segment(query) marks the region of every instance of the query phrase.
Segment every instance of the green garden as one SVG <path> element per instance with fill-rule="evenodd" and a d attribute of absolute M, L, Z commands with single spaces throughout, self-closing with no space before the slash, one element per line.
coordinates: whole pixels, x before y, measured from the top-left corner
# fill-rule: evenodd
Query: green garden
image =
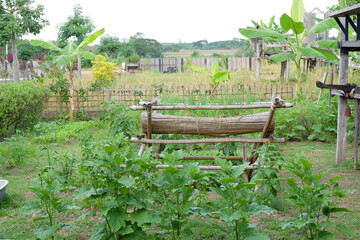
<path fill-rule="evenodd" d="M 89 239 L 94 240 L 117 239 L 244 239 L 248 240 L 277 239 L 360 239 L 359 171 L 354 169 L 354 114 L 349 114 L 347 121 L 346 161 L 336 165 L 336 150 L 338 98 L 316 88 L 315 82 L 321 79 L 325 71 L 330 72 L 338 79 L 338 61 L 334 39 L 318 40 L 316 45 L 304 46 L 303 39 L 313 33 L 319 35 L 336 26 L 334 19 L 320 21 L 316 26 L 306 31 L 302 21 L 303 5 L 302 0 L 293 0 L 292 16 L 284 14 L 277 25 L 273 18 L 267 26 L 261 20 L 261 26 L 238 29 L 242 37 L 249 38 L 262 38 L 272 43 L 289 44 L 292 53 L 279 53 L 261 61 L 261 79 L 257 78 L 254 68 L 228 72 L 228 56 L 212 55 L 218 59 L 207 68 L 198 67 L 188 59 L 182 72 L 166 73 L 155 71 L 139 71 L 134 74 L 117 71 L 121 62 L 164 56 L 164 50 L 173 51 L 178 48 L 191 51 L 196 58 L 205 45 L 213 51 L 219 45 L 223 48 L 236 48 L 248 58 L 254 55 L 249 41 L 230 41 L 214 44 L 200 41 L 186 47 L 178 45 L 163 46 L 154 39 L 145 39 L 140 32 L 126 43 L 110 36 L 103 36 L 105 29 L 95 30 L 89 18 L 83 16 L 81 6 L 74 7 L 74 15 L 87 20 L 88 28 L 75 36 L 77 41 L 68 41 L 70 31 L 65 24 L 60 29 L 57 43 L 34 40 L 16 43 L 17 28 L 10 29 L 0 40 L 12 41 L 12 51 L 31 49 L 29 55 L 41 55 L 40 69 L 44 75 L 33 74 L 34 80 L 19 81 L 14 57 L 11 72 L 1 72 L 13 75 L 14 81 L 0 84 L 0 180 L 7 180 L 8 184 L 0 187 L 0 239 Z M 286 143 L 243 144 L 238 142 L 148 145 L 139 157 L 140 144 L 129 140 L 133 137 L 143 135 L 141 127 L 141 111 L 132 111 L 128 99 L 114 100 L 102 100 L 102 109 L 94 112 L 80 111 L 74 95 L 81 96 L 81 101 L 86 102 L 92 91 L 124 88 L 121 90 L 137 89 L 133 94 L 142 97 L 142 101 L 152 101 L 141 90 L 156 89 L 162 106 L 184 106 L 186 95 L 177 95 L 168 88 L 191 89 L 194 95 L 187 96 L 191 104 L 212 106 L 231 105 L 241 103 L 219 90 L 224 86 L 237 90 L 247 98 L 241 104 L 256 104 L 268 102 L 269 89 L 254 93 L 254 86 L 269 84 L 290 85 L 293 92 L 285 97 L 286 102 L 294 104 L 292 108 L 275 109 L 274 138 L 286 138 Z M 163 114 L 201 118 L 241 117 L 265 111 L 260 109 L 183 110 L 162 110 Z M 24 18 L 37 16 L 28 31 L 38 32 L 48 23 L 41 18 L 43 9 L 39 6 L 32 12 L 28 9 Z M 204 136 L 179 134 L 153 134 L 152 139 L 189 140 L 208 138 Z M 66 106 L 66 114 L 49 114 L 45 109 L 51 98 L 56 98 Z M 303 56 L 320 58 L 322 65 L 306 72 L 301 65 Z M 288 81 L 279 76 L 281 62 L 291 60 L 292 72 Z M 358 70 L 352 67 L 349 71 L 349 82 L 358 83 Z M 265 137 L 259 132 L 236 136 L 252 139 Z M 6 16 L 6 2 L 0 1 L 0 16 Z M 255 156 L 259 159 L 258 165 L 250 165 L 246 159 Z M 208 156 L 205 160 L 189 160 L 184 156 Z M 219 166 L 221 170 L 201 170 L 205 166 Z M 348 108 L 354 113 L 356 101 L 349 101 Z M 348 3 L 341 0 L 337 9 L 357 2 Z M 100 37 L 100 47 L 91 45 Z M 251 179 L 247 178 L 249 170 L 254 171 Z M 25 7 L 33 1 L 23 0 Z"/>

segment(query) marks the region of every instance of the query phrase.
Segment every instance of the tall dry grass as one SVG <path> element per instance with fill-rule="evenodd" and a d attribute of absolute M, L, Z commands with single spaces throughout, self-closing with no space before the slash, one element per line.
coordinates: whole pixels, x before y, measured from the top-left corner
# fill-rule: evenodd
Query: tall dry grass
<path fill-rule="evenodd" d="M 189 88 L 200 89 L 209 88 L 211 81 L 208 76 L 195 72 L 190 69 L 186 69 L 184 73 L 180 73 L 166 74 L 154 71 L 138 72 L 134 74 L 130 74 L 126 72 L 117 71 L 117 79 L 107 88 L 116 89 L 142 89 L 165 88 L 169 89 L 174 88 Z M 280 72 L 281 64 L 276 64 L 263 60 L 261 64 L 261 74 L 260 80 L 256 80 L 255 75 L 255 71 L 241 70 L 243 71 L 235 71 L 230 73 L 231 77 L 229 81 L 219 84 L 224 87 L 230 87 L 242 85 L 262 85 L 273 83 L 279 83 L 277 84 L 287 83 L 284 79 L 280 78 Z M 338 84 L 338 77 L 336 69 L 332 69 L 329 67 L 319 67 L 313 71 L 305 72 L 302 75 L 303 79 L 301 83 L 303 94 L 305 94 L 309 97 L 314 97 L 319 92 L 314 82 L 322 80 L 325 71 L 334 71 L 334 84 Z M 92 80 L 94 80 L 90 71 L 84 71 L 82 77 L 82 86 L 85 88 L 89 87 Z M 294 88 L 296 88 L 296 66 L 291 62 L 290 71 L 290 78 L 289 82 L 294 84 Z M 359 75 L 358 71 L 349 71 L 349 82 L 353 82 L 359 84 Z M 75 87 L 79 87 L 77 79 L 75 82 Z M 326 81 L 329 82 L 329 75 Z"/>

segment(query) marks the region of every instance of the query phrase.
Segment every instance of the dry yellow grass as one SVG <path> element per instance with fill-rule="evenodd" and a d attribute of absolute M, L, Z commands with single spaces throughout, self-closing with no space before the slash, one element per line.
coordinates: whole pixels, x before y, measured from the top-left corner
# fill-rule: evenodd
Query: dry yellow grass
<path fill-rule="evenodd" d="M 126 72 L 117 71 L 118 76 L 114 82 L 109 88 L 116 89 L 152 89 L 161 87 L 164 88 L 192 88 L 196 89 L 203 88 L 209 88 L 211 80 L 206 75 L 194 72 L 188 69 L 183 73 L 166 74 L 158 72 L 139 72 L 135 74 L 130 74 Z M 279 84 L 286 83 L 285 80 L 280 78 L 280 64 L 272 64 L 264 60 L 261 65 L 261 76 L 260 80 L 255 80 L 255 72 L 246 70 L 230 72 L 231 80 L 220 84 L 225 87 L 229 87 L 243 85 L 257 85 L 273 83 L 277 83 Z M 304 79 L 301 84 L 303 90 L 310 95 L 316 88 L 315 82 L 321 80 L 325 71 L 330 71 L 330 68 L 320 67 L 314 71 L 303 73 Z M 82 86 L 85 88 L 89 87 L 93 78 L 90 71 L 83 71 L 82 80 Z M 290 82 L 296 86 L 295 75 L 296 77 L 295 66 L 292 62 L 290 69 Z M 359 84 L 358 76 L 357 72 L 349 71 L 349 82 L 354 82 Z M 334 80 L 334 84 L 338 83 L 338 77 L 335 73 Z M 78 81 L 74 80 L 75 88 L 79 87 Z"/>

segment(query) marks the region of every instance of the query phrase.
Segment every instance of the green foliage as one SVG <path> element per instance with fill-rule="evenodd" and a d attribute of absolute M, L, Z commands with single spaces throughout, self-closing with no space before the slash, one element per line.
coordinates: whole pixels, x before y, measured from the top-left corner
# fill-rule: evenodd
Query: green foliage
<path fill-rule="evenodd" d="M 250 223 L 250 217 L 258 215 L 262 213 L 270 213 L 276 211 L 266 206 L 256 203 L 256 195 L 253 189 L 264 180 L 253 178 L 250 182 L 246 182 L 243 176 L 245 170 L 248 166 L 248 164 L 244 164 L 234 168 L 232 162 L 222 159 L 216 158 L 216 163 L 221 166 L 223 170 L 215 179 L 220 185 L 220 188 L 212 187 L 210 188 L 213 192 L 221 196 L 223 200 L 220 206 L 215 209 L 211 216 L 224 222 L 229 227 L 228 232 L 230 236 L 237 240 L 242 239 L 270 239 L 267 235 L 258 231 L 255 229 L 256 225 Z M 214 208 L 214 206 L 209 202 L 210 207 Z"/>
<path fill-rule="evenodd" d="M 145 38 L 139 37 L 141 38 L 132 38 L 129 42 L 130 46 L 134 49 L 135 53 L 142 57 L 151 57 L 153 58 L 162 57 L 163 45 L 156 40 L 154 39 Z"/>
<path fill-rule="evenodd" d="M 118 37 L 106 35 L 100 39 L 100 43 L 98 47 L 97 46 L 97 51 L 99 54 L 103 54 L 106 53 L 110 58 L 111 59 L 116 59 L 119 54 L 125 55 L 124 51 L 123 53 L 124 47 L 124 43 L 121 43 Z"/>
<path fill-rule="evenodd" d="M 32 45 L 31 45 L 29 41 L 22 41 L 17 44 L 18 53 L 19 55 L 19 59 L 23 60 L 24 61 L 28 61 L 32 59 L 37 55 L 43 55 L 45 50 L 40 47 L 36 47 Z"/>
<path fill-rule="evenodd" d="M 59 46 L 64 47 L 68 44 L 68 39 L 71 37 L 75 37 L 77 41 L 77 45 L 78 44 L 84 40 L 88 34 L 92 32 L 95 28 L 95 27 L 90 17 L 82 15 L 82 8 L 80 4 L 78 4 L 74 6 L 73 11 L 73 15 L 68 17 L 68 18 L 66 22 L 61 24 L 59 28 L 58 37 Z"/>
<path fill-rule="evenodd" d="M 42 111 L 45 100 L 48 96 L 48 92 L 46 88 L 40 86 L 36 86 L 30 82 L 23 83 L 12 83 L 4 84 L 0 85 L 0 139 L 14 134 L 17 130 L 24 129 L 31 127 L 39 120 L 40 114 Z"/>
<path fill-rule="evenodd" d="M 351 190 L 340 190 L 339 184 L 335 182 L 343 177 L 336 176 L 324 182 L 323 178 L 329 172 L 327 171 L 318 174 L 314 174 L 311 168 L 313 165 L 306 160 L 303 153 L 299 153 L 295 159 L 283 164 L 284 167 L 295 176 L 280 180 L 284 180 L 289 186 L 286 190 L 289 195 L 288 201 L 289 201 L 300 209 L 300 214 L 294 219 L 287 219 L 281 223 L 281 227 L 285 228 L 289 227 L 301 230 L 302 235 L 307 239 L 335 239 L 334 235 L 329 228 L 334 225 L 330 218 L 332 213 L 341 212 L 349 212 L 349 210 L 345 208 L 337 206 L 334 198 L 341 198 L 355 191 Z M 337 229 L 349 236 L 356 236 L 356 234 L 352 231 L 343 226 L 337 225 Z"/>
<path fill-rule="evenodd" d="M 130 63 L 138 63 L 140 60 L 140 56 L 136 54 L 135 54 L 133 55 L 132 55 L 126 58 L 126 61 Z"/>
<path fill-rule="evenodd" d="M 106 143 L 96 144 L 89 139 L 85 138 L 82 146 L 83 160 L 79 167 L 79 172 L 85 176 L 86 186 L 78 191 L 77 196 L 82 198 L 88 202 L 92 202 L 92 206 L 99 210 L 104 220 L 95 228 L 91 239 L 145 239 L 145 229 L 149 228 L 152 223 L 159 222 L 158 214 L 148 208 L 148 205 L 153 202 L 152 193 L 146 189 L 152 185 L 150 181 L 154 178 L 152 172 L 156 163 L 152 163 L 149 159 L 150 152 L 146 153 L 144 157 L 141 158 L 131 152 L 127 142 L 122 135 L 115 139 Z M 120 164 L 124 164 L 124 168 L 119 168 Z"/>
<path fill-rule="evenodd" d="M 330 62 L 337 62 L 338 60 L 337 56 L 330 50 L 313 47 L 318 41 L 313 42 L 307 46 L 304 45 L 304 40 L 313 33 L 320 34 L 336 26 L 336 21 L 332 18 L 327 19 L 320 22 L 305 32 L 305 27 L 303 22 L 303 18 L 305 11 L 302 0 L 293 0 L 293 4 L 291 10 L 291 17 L 285 13 L 280 17 L 280 25 L 284 32 L 292 31 L 292 35 L 285 35 L 281 32 L 278 32 L 271 29 L 262 27 L 258 28 L 240 28 L 239 31 L 243 36 L 250 38 L 270 38 L 275 40 L 280 43 L 287 43 L 290 47 L 293 53 L 281 53 L 274 55 L 272 55 L 270 59 L 276 62 L 281 62 L 290 59 L 295 61 L 297 72 L 298 91 L 301 91 L 301 57 L 303 56 L 320 58 Z M 332 40 L 328 40 L 329 43 Z M 327 46 L 333 46 L 332 44 Z"/>
<path fill-rule="evenodd" d="M 105 102 L 106 110 L 106 119 L 109 120 L 110 124 L 110 132 L 113 136 L 117 135 L 121 133 L 126 137 L 130 139 L 131 137 L 132 129 L 134 121 L 134 120 L 129 114 L 130 109 L 129 108 L 126 104 L 120 102 L 112 101 L 107 101 Z"/>
<path fill-rule="evenodd" d="M 90 127 L 96 124 L 92 121 L 84 121 L 80 122 L 67 122 L 65 125 L 60 122 L 49 122 L 51 123 L 42 122 L 34 126 L 34 131 L 40 135 L 33 138 L 33 142 L 38 143 L 42 143 L 46 144 L 51 143 L 56 143 L 67 142 L 71 139 L 77 138 L 79 133 L 89 128 Z"/>
<path fill-rule="evenodd" d="M 0 143 L 0 155 L 2 160 L 0 160 L 0 164 L 4 165 L 8 168 L 18 167 L 24 164 L 31 157 L 35 156 L 35 150 L 33 146 L 23 137 L 20 135 L 13 135 L 13 136 Z"/>
<path fill-rule="evenodd" d="M 258 189 L 259 195 L 257 198 L 259 202 L 268 205 L 278 196 L 278 194 L 282 189 L 279 179 L 280 173 L 284 160 L 282 156 L 277 147 L 277 145 L 269 143 L 262 146 L 262 147 L 256 150 L 259 155 L 260 163 L 255 175 L 253 179 L 261 179 L 265 180 L 258 185 Z"/>
<path fill-rule="evenodd" d="M 314 101 L 306 100 L 303 96 L 299 94 L 294 102 L 294 107 L 285 111 L 281 110 L 277 110 L 277 125 L 275 129 L 276 134 L 282 137 L 286 137 L 289 140 L 305 140 L 329 142 L 334 141 L 336 137 L 337 127 L 337 103 L 335 99 L 329 106 L 327 97 L 322 98 L 319 104 L 315 104 Z"/>
<path fill-rule="evenodd" d="M 214 94 L 217 87 L 220 83 L 226 81 L 230 79 L 230 76 L 229 71 L 221 71 L 219 62 L 216 61 L 212 64 L 211 68 L 211 72 L 208 72 L 207 69 L 202 68 L 193 64 L 194 63 L 190 63 L 190 65 L 194 71 L 196 71 L 206 75 L 211 78 L 211 97 L 214 97 Z"/>
<path fill-rule="evenodd" d="M 68 224 L 63 223 L 56 221 L 56 215 L 61 212 L 73 209 L 79 209 L 79 207 L 72 205 L 65 205 L 60 194 L 71 189 L 71 187 L 64 187 L 62 183 L 57 178 L 57 174 L 53 167 L 48 166 L 40 170 L 39 177 L 40 178 L 36 179 L 30 188 L 35 194 L 40 201 L 32 201 L 28 202 L 23 208 L 23 212 L 30 215 L 34 213 L 40 213 L 40 215 L 32 220 L 35 222 L 42 222 L 41 226 L 36 229 L 35 233 L 38 239 L 54 239 L 58 230 L 65 229 L 74 228 L 75 226 Z"/>
<path fill-rule="evenodd" d="M 115 80 L 115 76 L 116 76 L 114 71 L 116 68 L 114 63 L 107 62 L 104 56 L 100 55 L 95 56 L 95 61 L 92 61 L 93 65 L 91 73 L 95 78 L 95 82 L 91 84 L 93 89 L 98 89 L 103 88 L 107 86 L 113 81 Z"/>
<path fill-rule="evenodd" d="M 163 155 L 165 162 L 170 166 L 165 167 L 161 177 L 154 182 L 159 186 L 159 191 L 167 197 L 161 200 L 162 204 L 159 208 L 163 219 L 164 225 L 158 226 L 170 232 L 173 240 L 181 238 L 183 232 L 188 235 L 192 235 L 191 228 L 183 229 L 184 224 L 187 222 L 190 216 L 196 213 L 200 210 L 199 205 L 199 201 L 195 198 L 199 191 L 192 186 L 198 181 L 205 178 L 208 180 L 208 176 L 213 175 L 213 174 L 200 171 L 199 167 L 195 164 L 184 164 L 183 169 L 177 168 L 175 164 L 181 159 L 181 152 L 165 153 Z"/>

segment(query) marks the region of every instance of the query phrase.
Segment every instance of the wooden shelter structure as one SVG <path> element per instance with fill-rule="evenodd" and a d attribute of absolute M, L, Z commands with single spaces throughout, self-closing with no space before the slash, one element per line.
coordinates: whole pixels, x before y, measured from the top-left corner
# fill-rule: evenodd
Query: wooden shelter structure
<path fill-rule="evenodd" d="M 155 100 L 148 102 L 141 102 L 139 106 L 131 106 L 130 110 L 146 110 L 146 113 L 141 114 L 141 126 L 144 134 L 131 138 L 131 142 L 141 143 L 139 153 L 140 157 L 144 152 L 147 146 L 154 144 L 159 144 L 156 158 L 158 157 L 162 150 L 164 144 L 185 144 L 208 143 L 231 143 L 236 142 L 243 143 L 243 156 L 220 156 L 220 158 L 231 160 L 240 160 L 244 162 L 248 161 L 250 164 L 246 172 L 246 178 L 250 181 L 252 174 L 252 170 L 256 168 L 254 164 L 258 158 L 256 150 L 266 142 L 279 143 L 285 142 L 285 138 L 273 138 L 272 134 L 275 126 L 274 119 L 274 113 L 277 108 L 288 108 L 293 106 L 278 97 L 271 102 L 259 103 L 248 105 L 205 106 L 191 106 L 187 105 L 167 106 L 158 106 L 159 100 Z M 152 111 L 167 110 L 218 110 L 241 109 L 258 109 L 261 108 L 268 108 L 269 112 L 225 118 L 215 117 L 195 117 L 164 115 Z M 177 134 L 210 136 L 211 138 L 183 139 L 179 140 L 157 139 L 153 139 L 153 134 Z M 184 156 L 182 160 L 213 160 L 215 156 Z M 260 138 L 227 137 L 229 136 L 250 133 L 261 132 Z M 200 169 L 207 170 L 221 170 L 221 166 L 200 166 Z M 254 143 L 250 156 L 248 156 L 246 148 L 246 143 Z M 165 167 L 159 164 L 158 168 Z M 182 164 L 177 167 L 181 168 Z"/>
<path fill-rule="evenodd" d="M 360 51 L 360 4 L 355 5 L 346 7 L 342 9 L 329 14 L 329 17 L 334 17 L 340 28 L 340 40 L 338 44 L 340 51 L 339 78 L 339 84 L 342 85 L 348 86 L 349 51 Z M 332 90 L 331 94 L 337 95 L 339 96 L 338 101 L 337 134 L 336 157 L 336 163 L 339 164 L 346 160 L 346 109 L 348 105 L 348 99 L 355 99 L 355 141 L 354 168 L 357 169 L 358 142 L 360 102 L 360 88 L 354 85 L 350 92 L 344 91 L 349 89 Z M 349 31 L 351 26 L 353 28 L 356 35 L 356 40 L 350 40 Z M 356 15 L 356 24 L 350 17 Z"/>

